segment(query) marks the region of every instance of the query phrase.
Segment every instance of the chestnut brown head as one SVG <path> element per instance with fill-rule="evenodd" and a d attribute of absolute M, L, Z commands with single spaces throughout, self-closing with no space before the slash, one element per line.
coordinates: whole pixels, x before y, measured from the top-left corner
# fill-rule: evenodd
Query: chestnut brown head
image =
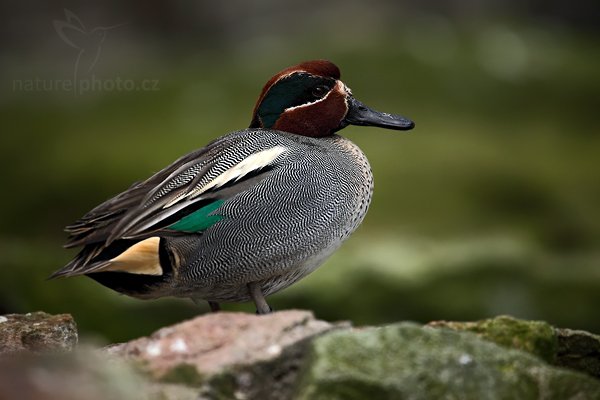
<path fill-rule="evenodd" d="M 301 135 L 313 137 L 329 136 L 348 125 L 374 126 L 398 130 L 408 130 L 414 127 L 414 122 L 398 115 L 379 112 L 371 109 L 354 98 L 351 91 L 340 79 L 340 72 L 337 66 L 327 60 L 315 60 L 301 63 L 283 70 L 271 78 L 264 87 L 255 106 L 250 128 L 261 128 L 279 130 Z"/>

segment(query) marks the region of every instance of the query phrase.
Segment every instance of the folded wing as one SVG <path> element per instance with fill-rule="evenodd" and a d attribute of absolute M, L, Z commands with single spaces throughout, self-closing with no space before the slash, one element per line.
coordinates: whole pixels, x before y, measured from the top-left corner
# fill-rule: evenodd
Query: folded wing
<path fill-rule="evenodd" d="M 117 270 L 119 265 L 128 265 L 131 271 L 159 271 L 151 265 L 158 263 L 158 250 L 161 236 L 203 232 L 222 218 L 218 213 L 218 209 L 226 200 L 263 180 L 285 155 L 288 149 L 282 145 L 256 145 L 261 141 L 247 141 L 243 134 L 225 136 L 213 142 L 206 147 L 183 157 L 144 181 L 135 184 L 124 192 L 94 208 L 79 220 L 66 228 L 70 238 L 64 247 L 84 246 L 80 253 L 65 267 L 54 273 L 51 277 L 76 275 L 99 271 Z M 157 248 L 154 260 L 150 257 L 153 248 Z"/>

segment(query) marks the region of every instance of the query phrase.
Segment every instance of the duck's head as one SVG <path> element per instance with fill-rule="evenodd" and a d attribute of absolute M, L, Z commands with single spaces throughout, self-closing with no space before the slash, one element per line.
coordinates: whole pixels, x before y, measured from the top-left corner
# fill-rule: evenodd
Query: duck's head
<path fill-rule="evenodd" d="M 354 98 L 351 91 L 340 79 L 340 72 L 337 66 L 327 60 L 316 60 L 302 63 L 285 69 L 271 78 L 264 87 L 256 104 L 250 128 L 274 129 L 312 137 L 321 137 L 328 136 L 348 125 L 374 126 L 397 130 L 411 130 L 415 124 L 406 118 L 397 115 L 375 111 Z"/>

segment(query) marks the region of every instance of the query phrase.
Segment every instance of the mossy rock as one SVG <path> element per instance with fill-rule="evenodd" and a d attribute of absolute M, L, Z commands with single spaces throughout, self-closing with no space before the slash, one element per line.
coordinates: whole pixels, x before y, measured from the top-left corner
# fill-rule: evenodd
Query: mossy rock
<path fill-rule="evenodd" d="M 301 399 L 362 399 L 367 398 L 390 399 L 459 399 L 463 400 L 528 399 L 600 399 L 600 382 L 582 374 L 548 365 L 539 358 L 518 350 L 507 349 L 496 344 L 482 339 L 473 333 L 423 327 L 410 323 L 401 323 L 384 327 L 342 331 L 330 333 L 315 339 L 309 347 L 309 358 L 297 389 L 296 398 Z"/>
<path fill-rule="evenodd" d="M 508 316 L 500 316 L 495 318 L 471 322 L 459 322 L 437 321 L 427 324 L 430 326 L 448 328 L 453 330 L 473 332 L 484 339 L 505 347 L 522 350 L 535 355 L 550 363 L 555 363 L 558 346 L 558 341 L 553 327 L 547 323 L 542 321 L 531 321 L 521 320 Z"/>

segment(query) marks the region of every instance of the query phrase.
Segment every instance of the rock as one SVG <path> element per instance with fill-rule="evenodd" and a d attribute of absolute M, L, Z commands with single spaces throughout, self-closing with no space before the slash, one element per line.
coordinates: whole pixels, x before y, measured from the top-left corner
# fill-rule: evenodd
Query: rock
<path fill-rule="evenodd" d="M 298 368 L 303 361 L 303 348 L 309 338 L 346 325 L 342 324 L 335 325 L 314 319 L 312 313 L 305 311 L 284 311 L 261 316 L 244 313 L 217 313 L 205 315 L 158 331 L 148 337 L 140 338 L 124 344 L 111 346 L 107 350 L 111 355 L 134 361 L 148 376 L 155 380 L 201 387 L 206 396 L 211 398 L 215 396 L 253 398 L 283 398 L 295 380 Z"/>
<path fill-rule="evenodd" d="M 545 322 L 541 321 L 529 321 L 521 320 L 508 316 L 500 316 L 495 318 L 472 322 L 461 322 L 439 321 L 430 322 L 427 326 L 448 328 L 453 330 L 473 332 L 479 337 L 505 347 L 522 350 L 535 355 L 551 363 L 555 362 L 558 345 L 558 341 L 553 327 Z"/>
<path fill-rule="evenodd" d="M 77 345 L 78 337 L 76 325 L 72 317 L 68 314 L 52 315 L 41 312 L 34 312 L 26 314 L 11 314 L 0 316 L 0 354 L 14 353 L 23 351 L 39 353 L 44 352 L 59 352 L 70 351 Z"/>
<path fill-rule="evenodd" d="M 111 360 L 97 349 L 85 348 L 69 353 L 38 354 L 28 353 L 13 354 L 9 357 L 0 358 L 0 399 L 39 400 L 102 400 L 106 399 L 117 400 L 187 400 L 197 399 L 197 391 L 180 385 L 150 383 L 131 366 L 117 360 Z"/>
<path fill-rule="evenodd" d="M 600 378 L 600 336 L 594 335 L 584 331 L 565 329 L 555 329 L 558 341 L 558 345 L 556 361 L 557 365 L 585 372 L 594 377 Z"/>
<path fill-rule="evenodd" d="M 500 316 L 495 318 L 472 322 L 433 321 L 427 325 L 433 327 L 472 332 L 484 339 L 505 347 L 522 350 L 535 355 L 552 364 L 583 372 L 600 379 L 600 336 L 583 331 L 555 328 L 543 321 L 529 321 L 516 319 L 508 316 Z"/>
<path fill-rule="evenodd" d="M 331 399 L 398 398 L 414 400 L 425 399 L 558 399 L 600 399 L 600 382 L 583 374 L 551 366 L 545 363 L 541 359 L 521 351 L 508 349 L 483 339 L 472 333 L 422 327 L 411 323 L 401 323 L 380 328 L 371 328 L 333 332 L 314 339 L 308 347 L 308 358 L 294 398 L 303 399 Z"/>
<path fill-rule="evenodd" d="M 283 311 L 263 316 L 241 313 L 218 313 L 205 315 L 160 330 L 149 336 L 101 349 L 79 348 L 70 352 L 76 342 L 75 326 L 70 316 L 54 316 L 38 313 L 0 318 L 0 334 L 6 355 L 0 358 L 0 399 L 132 399 L 148 400 L 227 399 L 333 399 L 400 398 L 410 400 L 446 398 L 451 399 L 600 399 L 600 380 L 562 367 L 576 368 L 598 378 L 599 372 L 600 338 L 586 332 L 553 328 L 544 322 L 519 320 L 506 316 L 475 322 L 434 322 L 423 327 L 409 322 L 378 327 L 353 328 L 347 323 L 332 324 L 317 320 L 308 311 Z"/>

